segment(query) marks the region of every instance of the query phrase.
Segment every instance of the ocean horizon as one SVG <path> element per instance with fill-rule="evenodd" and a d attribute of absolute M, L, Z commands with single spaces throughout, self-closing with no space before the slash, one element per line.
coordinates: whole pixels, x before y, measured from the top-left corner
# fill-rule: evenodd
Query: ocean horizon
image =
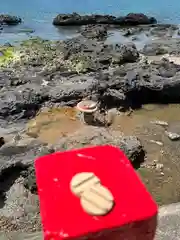
<path fill-rule="evenodd" d="M 1 0 L 1 14 L 7 14 L 19 16 L 23 19 L 23 23 L 17 26 L 9 27 L 5 28 L 0 35 L 0 43 L 10 42 L 16 40 L 22 40 L 27 38 L 30 36 L 34 37 L 38 36 L 45 39 L 49 39 L 56 40 L 71 37 L 76 35 L 76 31 L 70 30 L 66 28 L 57 28 L 52 25 L 52 21 L 55 16 L 59 13 L 69 13 L 76 12 L 82 14 L 88 14 L 97 13 L 101 14 L 124 15 L 131 12 L 143 13 L 154 17 L 161 23 L 167 23 L 180 24 L 180 16 L 177 10 L 180 6 L 180 2 L 176 1 L 175 0 L 173 5 L 171 2 L 167 3 L 161 0 L 157 1 L 156 0 L 146 1 L 138 0 L 134 1 L 128 0 L 124 0 L 120 1 L 116 0 L 77 0 L 76 2 L 72 0 L 68 0 L 64 1 L 60 0 L 33 0 L 29 1 L 19 0 L 15 1 L 11 0 Z"/>

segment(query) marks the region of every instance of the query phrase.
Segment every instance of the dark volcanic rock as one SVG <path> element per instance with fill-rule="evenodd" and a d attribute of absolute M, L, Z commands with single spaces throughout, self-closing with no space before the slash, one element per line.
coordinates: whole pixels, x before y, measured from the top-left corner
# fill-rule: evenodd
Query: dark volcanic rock
<path fill-rule="evenodd" d="M 180 89 L 180 83 L 179 79 L 180 73 L 180 66 L 172 63 L 165 59 L 164 60 L 153 62 L 150 64 L 141 65 L 141 63 L 130 63 L 115 69 L 108 76 L 107 71 L 103 71 L 99 74 L 97 76 L 99 83 L 96 87 L 97 92 L 99 92 L 99 101 L 103 103 L 107 107 L 119 106 L 125 104 L 126 107 L 130 105 L 133 107 L 141 106 L 142 103 L 159 102 L 163 103 L 174 102 L 179 102 L 180 98 L 178 92 Z M 100 87 L 105 80 L 107 84 L 103 84 L 104 88 L 102 90 Z"/>
<path fill-rule="evenodd" d="M 131 28 L 125 27 L 121 29 L 123 36 L 128 37 L 135 35 L 137 35 L 141 33 L 142 32 L 146 32 L 144 31 L 146 30 L 141 27 Z"/>
<path fill-rule="evenodd" d="M 117 17 L 109 15 L 80 15 L 76 13 L 71 13 L 73 14 L 60 14 L 55 17 L 52 24 L 61 26 L 66 25 L 78 25 L 97 24 L 107 24 L 126 25 L 131 25 L 133 26 L 141 24 L 149 24 L 156 23 L 156 19 L 151 17 L 152 18 L 150 18 L 143 14 L 139 13 L 131 13 L 123 17 Z"/>
<path fill-rule="evenodd" d="M 24 55 L 21 61 L 10 64 L 8 64 L 6 68 L 2 68 L 0 75 L 0 106 L 1 110 L 0 115 L 0 120 L 6 120 L 13 121 L 21 119 L 28 119 L 34 116 L 42 107 L 61 106 L 74 106 L 83 98 L 96 99 L 103 108 L 114 107 L 139 105 L 149 102 L 171 102 L 180 101 L 179 92 L 180 85 L 179 81 L 180 71 L 180 66 L 172 63 L 167 60 L 163 60 L 149 63 L 146 61 L 140 61 L 139 54 L 134 44 L 130 43 L 124 44 L 106 44 L 102 41 L 97 41 L 97 39 L 87 39 L 82 36 L 61 42 L 54 43 L 51 45 L 49 41 L 39 41 L 39 40 L 27 42 L 27 47 L 22 47 L 20 52 L 24 51 Z M 174 46 L 179 46 L 179 40 L 169 40 L 169 52 L 178 51 Z"/>
<path fill-rule="evenodd" d="M 167 53 L 172 54 L 176 54 L 176 55 L 180 54 L 180 40 L 178 39 L 165 38 L 160 40 L 155 40 L 148 44 L 144 46 L 143 50 L 141 52 L 144 54 L 149 56 L 162 55 Z"/>
<path fill-rule="evenodd" d="M 49 150 L 50 151 L 48 147 L 37 140 L 29 137 L 24 134 L 20 137 L 23 139 L 17 140 L 15 139 L 3 145 L 0 149 L 0 154 L 1 158 L 0 163 L 0 176 L 7 169 L 12 167 L 16 165 L 20 165 L 25 168 L 26 167 L 33 164 L 36 157 L 47 154 Z"/>
<path fill-rule="evenodd" d="M 151 43 L 149 44 L 144 46 L 143 50 L 141 52 L 146 55 L 150 56 L 161 55 L 168 53 L 168 51 L 167 47 L 163 45 L 160 43 Z"/>
<path fill-rule="evenodd" d="M 116 20 L 116 17 L 108 15 L 84 15 L 82 16 L 76 13 L 71 13 L 73 14 L 60 14 L 55 17 L 53 21 L 53 24 L 56 25 L 79 25 L 96 24 L 105 24 L 114 23 L 112 22 Z"/>
<path fill-rule="evenodd" d="M 35 177 L 34 161 L 37 157 L 51 153 L 58 150 L 63 150 L 87 146 L 110 144 L 120 147 L 129 158 L 133 165 L 137 167 L 137 165 L 144 161 L 145 152 L 140 142 L 137 138 L 132 136 L 126 137 L 118 132 L 114 132 L 110 133 L 106 128 L 90 127 L 87 126 L 82 128 L 82 129 L 71 136 L 61 138 L 58 143 L 50 147 L 47 146 L 35 139 L 30 138 L 24 134 L 15 135 L 14 140 L 6 144 L 0 148 L 0 223 L 1 221 L 0 230 L 3 231 L 11 231 L 15 230 L 18 231 L 31 232 L 41 230 L 41 222 L 39 208 L 39 203 L 37 194 L 36 175 Z"/>
<path fill-rule="evenodd" d="M 16 25 L 22 22 L 21 18 L 14 16 L 1 14 L 0 17 L 0 24 L 12 25 Z"/>
<path fill-rule="evenodd" d="M 151 28 L 150 33 L 151 35 L 161 38 L 161 37 L 163 38 L 168 37 L 172 37 L 172 35 L 176 32 L 174 31 L 178 30 L 178 26 L 177 25 L 167 24 L 159 24 L 155 25 L 155 26 Z"/>
<path fill-rule="evenodd" d="M 162 42 L 162 45 L 166 43 L 166 41 L 169 41 L 169 43 L 172 39 L 172 43 L 174 40 L 170 37 L 175 36 L 176 36 L 178 30 L 178 26 L 177 25 L 167 24 L 149 24 L 151 25 L 147 25 L 133 26 L 125 26 L 120 28 L 120 30 L 125 37 L 132 37 L 136 39 L 141 39 L 143 35 L 147 38 L 148 37 L 156 38 L 157 40 L 152 41 L 159 41 L 160 45 Z M 164 39 L 164 41 L 161 40 Z"/>
<path fill-rule="evenodd" d="M 5 195 L 5 200 L 4 205 L 0 210 L 0 220 L 1 224 L 0 227 L 0 231 L 5 233 L 5 238 L 1 235 L 2 239 L 16 239 L 16 236 L 14 236 L 14 233 L 30 232 L 41 231 L 42 229 L 40 214 L 39 204 L 39 200 L 37 195 L 33 194 L 29 191 L 23 186 L 23 178 L 21 177 L 14 181 L 16 182 L 8 189 L 8 190 Z M 20 238 L 18 233 L 17 239 L 25 239 L 27 238 L 24 234 Z M 9 232 L 9 236 L 7 236 L 7 232 Z M 32 239 L 34 238 L 32 234 Z"/>
<path fill-rule="evenodd" d="M 87 146 L 91 146 L 102 145 L 108 144 L 116 146 L 122 149 L 127 156 L 133 164 L 135 164 L 143 162 L 144 160 L 145 153 L 143 148 L 140 142 L 137 138 L 133 136 L 129 136 L 127 137 L 122 134 L 120 136 L 119 132 L 113 131 L 110 134 L 107 129 L 95 127 L 89 127 L 89 126 L 83 128 L 72 135 L 68 137 L 64 137 L 59 140 L 59 141 L 54 147 L 56 151 L 63 151 L 67 149 L 75 149 Z"/>
<path fill-rule="evenodd" d="M 16 90 L 11 89 L 13 90 L 4 89 L 6 90 L 0 92 L 0 106 L 1 110 L 0 114 L 0 118 L 4 119 L 7 118 L 12 120 L 24 118 L 32 118 L 30 117 L 35 116 L 36 112 L 40 109 L 42 103 L 49 99 L 46 90 L 42 86 L 34 85 L 32 84 L 28 86 L 28 84 L 23 86 L 19 86 Z"/>
<path fill-rule="evenodd" d="M 180 86 L 179 76 L 180 66 L 172 63 L 165 59 L 154 62 L 145 66 L 138 68 L 137 65 L 133 67 L 133 65 L 129 66 L 129 72 L 127 66 L 127 73 L 123 87 L 121 84 L 121 89 L 124 89 L 125 94 L 127 98 L 134 104 L 139 101 L 140 103 L 149 102 L 162 102 L 167 103 L 169 102 L 180 101 L 178 93 Z"/>
<path fill-rule="evenodd" d="M 87 38 L 93 39 L 104 40 L 107 38 L 107 27 L 104 25 L 86 25 L 88 26 L 83 26 L 81 30 L 81 35 L 82 35 Z"/>
<path fill-rule="evenodd" d="M 134 26 L 139 25 L 156 23 L 156 19 L 154 17 L 150 17 L 150 18 L 144 14 L 140 13 L 130 13 L 124 17 L 123 17 L 122 22 L 123 23 L 121 24 Z"/>
<path fill-rule="evenodd" d="M 1 147 L 5 144 L 5 140 L 4 137 L 0 137 L 0 147 Z"/>
<path fill-rule="evenodd" d="M 37 194 L 37 189 L 36 178 L 35 169 L 33 165 L 30 165 L 27 169 L 21 172 L 22 177 L 23 175 L 24 181 L 24 185 L 26 189 L 30 190 L 31 193 L 36 194 Z"/>
<path fill-rule="evenodd" d="M 129 43 L 125 45 L 121 44 L 122 45 L 116 45 L 115 50 L 116 48 L 116 54 L 115 52 L 113 56 L 112 57 L 112 62 L 115 63 L 121 64 L 124 63 L 134 62 L 138 59 L 139 55 L 138 51 L 137 51 L 136 47 L 133 43 Z"/>
<path fill-rule="evenodd" d="M 39 212 L 39 201 L 37 195 L 31 194 L 35 191 L 32 184 L 34 184 L 36 190 L 36 180 L 34 172 L 34 163 L 35 159 L 42 155 L 46 155 L 50 153 L 54 152 L 54 149 L 46 144 L 42 143 L 36 139 L 31 138 L 22 132 L 17 134 L 13 133 L 13 129 L 2 129 L 1 127 L 0 132 L 2 133 L 6 133 L 5 137 L 7 141 L 0 149 L 0 220 L 1 224 L 0 227 L 0 231 L 14 231 L 12 230 L 19 231 L 17 230 L 32 231 L 41 230 L 41 224 Z"/>
<path fill-rule="evenodd" d="M 133 43 L 123 44 L 106 44 L 102 42 L 101 43 L 97 43 L 97 41 L 89 40 L 79 37 L 78 38 L 69 40 L 64 42 L 64 46 L 62 47 L 62 51 L 63 51 L 66 58 L 71 59 L 72 62 L 74 60 L 72 59 L 78 60 L 78 58 L 88 62 L 88 67 L 92 67 L 95 63 L 96 67 L 101 67 L 101 65 L 106 65 L 107 66 L 111 64 L 111 62 L 119 64 L 122 64 L 128 62 L 134 62 L 138 59 L 139 55 L 135 45 Z"/>
<path fill-rule="evenodd" d="M 23 134 L 19 135 L 19 134 L 14 136 L 14 139 L 10 141 L 3 145 L 0 149 L 0 194 L 1 194 L 6 191 L 9 185 L 9 184 L 13 184 L 13 174 L 15 174 L 14 179 L 18 178 L 21 174 L 23 170 L 24 171 L 30 167 L 34 167 L 34 160 L 39 156 L 45 155 L 54 151 L 53 149 L 47 146 L 47 144 L 43 144 L 37 140 L 29 137 L 27 135 Z M 12 179 L 11 181 L 7 179 Z"/>
<path fill-rule="evenodd" d="M 51 153 L 55 151 L 70 149 L 81 147 L 97 145 L 111 144 L 121 148 L 129 158 L 133 164 L 140 163 L 144 161 L 145 152 L 140 142 L 136 137 L 132 136 L 127 137 L 119 135 L 119 132 L 113 132 L 111 135 L 105 128 L 90 127 L 86 127 L 71 136 L 61 138 L 58 143 L 50 147 L 44 145 L 36 140 L 30 138 L 26 138 L 21 140 L 15 144 L 10 143 L 1 150 L 0 153 L 1 158 L 0 179 L 1 180 L 5 174 L 8 181 L 8 178 L 12 172 L 17 173 L 16 177 L 19 175 L 23 176 L 24 180 L 24 186 L 28 189 L 33 193 L 37 194 L 37 190 L 35 173 L 34 166 L 34 160 L 39 156 Z M 4 191 L 6 182 L 5 180 L 4 185 L 1 184 L 1 191 Z M 14 156 L 12 161 L 12 156 Z M 8 161 L 5 163 L 4 161 Z"/>

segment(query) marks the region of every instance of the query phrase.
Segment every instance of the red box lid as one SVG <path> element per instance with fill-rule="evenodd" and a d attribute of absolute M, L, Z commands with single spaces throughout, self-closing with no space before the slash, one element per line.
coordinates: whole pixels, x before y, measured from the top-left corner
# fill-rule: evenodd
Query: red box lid
<path fill-rule="evenodd" d="M 89 233 L 98 232 L 107 229 L 119 227 L 125 224 L 141 220 L 144 220 L 156 214 L 157 214 L 157 206 L 143 184 L 133 168 L 130 162 L 121 150 L 116 147 L 105 145 L 107 146 L 99 146 L 68 151 L 63 152 L 59 152 L 41 157 L 35 161 L 35 165 L 38 189 L 40 201 L 40 209 L 43 227 L 45 233 L 53 234 L 60 237 L 54 238 L 55 239 L 71 238 L 85 235 Z M 84 211 L 80 204 L 80 199 L 71 192 L 70 187 L 70 182 L 73 176 L 81 172 L 93 172 L 96 176 L 100 178 L 102 184 L 108 188 L 114 196 L 115 202 L 115 206 L 113 209 L 108 215 L 95 217 L 88 214 Z"/>

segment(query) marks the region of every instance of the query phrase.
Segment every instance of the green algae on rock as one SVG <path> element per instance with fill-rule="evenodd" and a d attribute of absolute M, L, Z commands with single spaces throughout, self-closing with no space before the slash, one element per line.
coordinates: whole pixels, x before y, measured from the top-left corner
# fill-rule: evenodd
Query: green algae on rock
<path fill-rule="evenodd" d="M 0 47 L 0 67 L 4 67 L 8 66 L 11 62 L 18 61 L 20 60 L 20 58 L 16 51 L 15 51 L 14 47 Z"/>
<path fill-rule="evenodd" d="M 91 65 L 91 61 L 89 57 L 87 56 L 80 55 L 78 56 L 74 55 L 76 56 L 72 56 L 72 59 L 71 57 L 70 62 L 71 64 L 69 65 L 72 71 L 76 71 L 78 73 L 85 73 L 89 68 L 90 70 L 92 63 Z"/>
<path fill-rule="evenodd" d="M 41 66 L 43 71 L 47 72 L 51 72 L 62 69 L 62 72 L 68 72 L 85 73 L 89 71 L 95 71 L 102 68 L 108 68 L 109 65 L 111 65 L 114 54 L 119 55 L 128 62 L 135 62 L 138 58 L 138 54 L 137 50 L 134 45 L 120 46 L 118 54 L 115 49 L 111 46 L 108 47 L 102 43 L 98 43 L 95 41 L 82 38 L 73 39 L 65 41 L 56 41 L 44 40 L 40 38 L 30 38 L 29 40 L 25 40 L 20 44 L 11 48 L 10 47 L 6 48 L 0 60 L 0 66 L 16 67 L 23 70 L 24 66 L 29 66 L 36 67 Z M 122 64 L 118 62 L 117 64 Z"/>

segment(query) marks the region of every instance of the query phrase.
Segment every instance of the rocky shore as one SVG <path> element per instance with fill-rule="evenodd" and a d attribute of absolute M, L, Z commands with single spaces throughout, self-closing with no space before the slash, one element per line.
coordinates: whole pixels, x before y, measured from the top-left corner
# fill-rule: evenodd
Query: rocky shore
<path fill-rule="evenodd" d="M 8 15 L 6 14 L 7 15 L 3 14 L 0 14 L 0 24 L 5 25 L 16 25 L 22 22 L 22 19 L 20 17 Z"/>
<path fill-rule="evenodd" d="M 39 39 L 29 40 L 16 47 L 10 46 L 9 47 L 3 46 L 1 48 L 2 56 L 0 60 L 1 70 L 0 83 L 1 89 L 0 94 L 1 118 L 13 121 L 33 117 L 41 107 L 60 106 L 74 106 L 83 98 L 89 98 L 99 102 L 100 106 L 105 108 L 122 107 L 138 107 L 144 103 L 156 102 L 167 103 L 179 101 L 179 86 L 180 88 L 179 76 L 180 66 L 166 58 L 149 62 L 146 56 L 147 48 L 156 55 L 158 55 L 159 46 L 166 53 L 178 56 L 179 52 L 178 47 L 180 40 L 166 41 L 166 47 L 157 43 L 146 45 L 140 53 L 133 42 L 116 44 L 107 44 L 103 41 L 99 41 L 96 39 L 90 39 L 80 36 L 66 41 L 54 42 Z"/>
<path fill-rule="evenodd" d="M 24 41 L 19 45 L 13 46 L 9 44 L 0 47 L 0 138 L 0 230 L 5 231 L 15 230 L 29 232 L 41 230 L 39 207 L 34 169 L 34 160 L 39 156 L 58 151 L 91 145 L 112 144 L 122 148 L 136 169 L 140 167 L 140 173 L 144 173 L 144 169 L 157 168 L 162 178 L 162 163 L 151 161 L 148 154 L 149 141 L 159 147 L 158 139 L 148 139 L 149 133 L 156 132 L 158 136 L 164 136 L 163 140 L 169 147 L 165 147 L 169 154 L 174 149 L 179 149 L 179 142 L 170 142 L 166 137 L 167 132 L 179 132 L 168 127 L 168 123 L 163 126 L 156 124 L 142 125 L 138 133 L 133 132 L 127 135 L 117 128 L 109 127 L 85 126 L 81 124 L 73 131 L 60 136 L 53 144 L 49 141 L 45 141 L 43 137 L 39 138 L 43 124 L 49 126 L 47 122 L 39 124 L 37 132 L 37 117 L 47 110 L 51 110 L 53 115 L 53 121 L 62 121 L 57 117 L 63 108 L 74 113 L 66 116 L 79 123 L 79 118 L 73 111 L 76 104 L 83 99 L 90 99 L 98 102 L 100 110 L 100 115 L 110 111 L 115 115 L 126 115 L 126 119 L 131 118 L 135 111 L 145 104 L 154 103 L 164 104 L 180 102 L 180 65 L 179 61 L 180 45 L 178 26 L 170 25 L 156 24 L 156 20 L 141 14 L 130 14 L 124 17 L 102 16 L 97 15 L 82 16 L 75 13 L 67 15 L 60 14 L 52 21 L 55 26 L 81 25 L 77 37 L 63 41 L 50 41 L 37 38 Z M 128 41 L 124 42 L 117 39 L 117 43 L 108 43 L 109 32 L 115 28 Z M 136 44 L 137 40 L 143 34 L 149 39 L 148 43 L 139 50 Z M 20 23 L 21 19 L 0 17 L 0 22 L 5 23 Z M 159 201 L 159 203 L 168 203 L 168 199 Z M 33 120 L 33 124 L 27 126 Z M 55 114 L 53 109 L 57 110 Z"/>
<path fill-rule="evenodd" d="M 129 13 L 128 15 L 124 16 L 117 17 L 109 15 L 94 15 L 96 14 L 90 15 L 80 15 L 77 13 L 74 13 L 70 14 L 60 14 L 55 17 L 53 21 L 54 26 L 55 25 L 62 26 L 71 26 L 95 24 L 109 24 L 123 26 L 123 25 L 128 26 L 126 25 L 133 26 L 134 26 L 142 24 L 148 25 L 146 24 L 153 24 L 157 22 L 155 18 L 151 17 L 149 17 L 141 13 Z"/>

